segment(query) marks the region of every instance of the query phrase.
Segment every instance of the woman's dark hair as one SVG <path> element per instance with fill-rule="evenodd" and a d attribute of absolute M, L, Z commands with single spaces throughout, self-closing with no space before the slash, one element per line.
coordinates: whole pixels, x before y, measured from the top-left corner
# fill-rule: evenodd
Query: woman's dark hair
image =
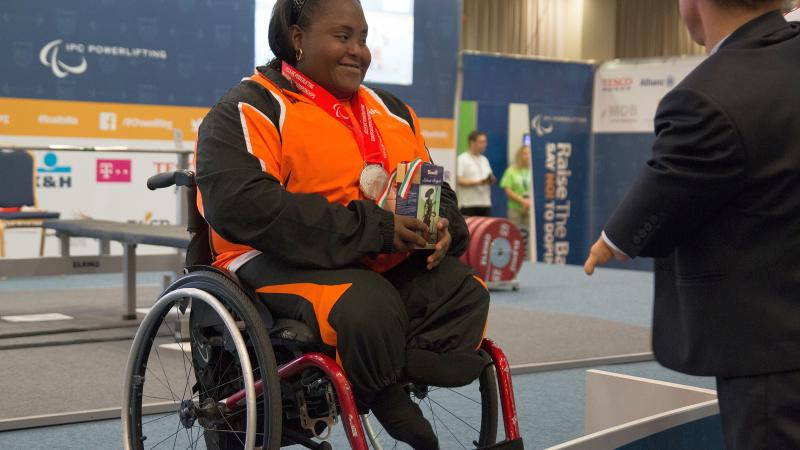
<path fill-rule="evenodd" d="M 290 29 L 293 25 L 297 25 L 301 28 L 307 28 L 318 7 L 325 0 L 278 0 L 274 7 L 272 16 L 269 23 L 268 34 L 269 47 L 275 56 L 273 60 L 269 62 L 269 66 L 276 70 L 281 71 L 281 61 L 285 61 L 293 66 L 297 64 L 295 50 L 291 37 Z"/>

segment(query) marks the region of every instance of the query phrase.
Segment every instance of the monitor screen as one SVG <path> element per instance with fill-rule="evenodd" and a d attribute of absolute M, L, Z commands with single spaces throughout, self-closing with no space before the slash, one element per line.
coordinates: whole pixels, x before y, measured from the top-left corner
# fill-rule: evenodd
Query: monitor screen
<path fill-rule="evenodd" d="M 414 0 L 361 0 L 369 28 L 367 44 L 372 53 L 372 62 L 366 76 L 365 82 L 401 85 L 411 85 L 413 81 L 414 19 Z M 255 19 L 255 65 L 262 65 L 272 59 L 273 55 L 269 48 L 267 35 L 268 26 L 275 0 L 256 0 Z"/>

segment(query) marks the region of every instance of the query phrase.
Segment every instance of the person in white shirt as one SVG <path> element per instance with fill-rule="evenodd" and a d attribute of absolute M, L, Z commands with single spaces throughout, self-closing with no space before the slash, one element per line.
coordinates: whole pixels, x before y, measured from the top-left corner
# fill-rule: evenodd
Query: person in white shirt
<path fill-rule="evenodd" d="M 468 150 L 457 157 L 457 194 L 461 213 L 466 216 L 491 216 L 491 185 L 497 181 L 493 173 L 488 160 L 483 154 L 487 147 L 487 136 L 485 132 L 473 130 L 468 137 Z"/>

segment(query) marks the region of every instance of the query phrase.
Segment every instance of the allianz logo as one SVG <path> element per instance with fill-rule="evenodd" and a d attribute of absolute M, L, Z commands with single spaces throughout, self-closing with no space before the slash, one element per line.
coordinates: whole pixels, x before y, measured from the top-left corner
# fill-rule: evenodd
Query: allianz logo
<path fill-rule="evenodd" d="M 642 78 L 640 81 L 640 87 L 672 87 L 675 83 L 675 79 L 671 74 L 665 78 Z"/>

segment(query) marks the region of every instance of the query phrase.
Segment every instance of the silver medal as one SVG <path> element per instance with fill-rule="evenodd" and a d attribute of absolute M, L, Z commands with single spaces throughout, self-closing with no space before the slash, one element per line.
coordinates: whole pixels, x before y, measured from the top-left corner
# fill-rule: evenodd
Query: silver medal
<path fill-rule="evenodd" d="M 380 164 L 367 164 L 364 167 L 360 175 L 359 183 L 361 191 L 365 197 L 371 200 L 377 200 L 383 192 L 388 181 L 388 175 Z"/>

